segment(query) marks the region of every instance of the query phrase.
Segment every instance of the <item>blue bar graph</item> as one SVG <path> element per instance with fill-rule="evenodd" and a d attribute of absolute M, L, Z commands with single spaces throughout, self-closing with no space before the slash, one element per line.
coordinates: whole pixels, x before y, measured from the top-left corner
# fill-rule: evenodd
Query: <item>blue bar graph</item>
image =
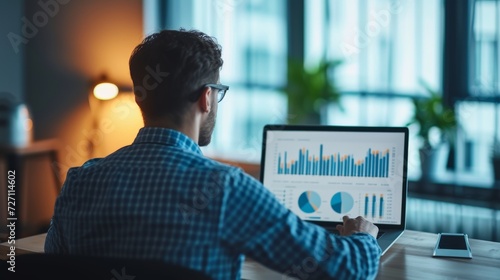
<path fill-rule="evenodd" d="M 365 199 L 365 207 L 364 216 L 367 217 L 368 215 L 368 210 L 369 196 L 370 195 L 366 194 Z"/>
<path fill-rule="evenodd" d="M 376 208 L 376 194 L 373 194 L 372 199 L 372 217 L 375 218 Z"/>
<path fill-rule="evenodd" d="M 364 217 L 369 218 L 367 217 L 375 219 L 377 216 L 377 208 L 378 206 L 378 216 L 379 218 L 383 218 L 384 214 L 384 198 L 383 194 L 381 194 L 379 196 L 377 200 L 377 196 L 374 192 L 371 196 L 371 203 L 370 200 L 370 194 L 366 193 L 365 195 L 364 206 Z M 377 206 L 377 201 L 378 201 L 378 205 Z"/>
<path fill-rule="evenodd" d="M 380 194 L 379 203 L 379 214 L 380 218 L 382 218 L 384 213 L 383 212 L 384 201 L 383 194 Z"/>
<path fill-rule="evenodd" d="M 322 143 L 319 147 L 319 156 L 317 156 L 305 148 L 298 150 L 296 159 L 289 159 L 288 152 L 278 153 L 277 168 L 277 174 L 290 175 L 304 175 L 327 176 L 362 177 L 374 177 L 385 178 L 389 177 L 389 170 L 390 154 L 389 149 L 383 151 L 368 149 L 364 158 L 360 159 L 355 159 L 353 155 L 337 153 L 326 155 L 325 156 Z"/>

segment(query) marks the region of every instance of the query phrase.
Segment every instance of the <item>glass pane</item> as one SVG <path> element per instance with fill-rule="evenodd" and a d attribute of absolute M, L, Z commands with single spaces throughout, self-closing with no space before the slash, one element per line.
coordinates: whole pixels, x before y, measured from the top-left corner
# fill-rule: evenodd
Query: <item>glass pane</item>
<path fill-rule="evenodd" d="M 420 81 L 424 79 L 432 88 L 440 88 L 442 21 L 442 1 L 432 0 L 416 0 L 402 1 L 380 0 L 376 1 L 354 0 L 350 1 L 336 0 L 329 1 L 314 0 L 306 2 L 306 57 L 309 62 L 313 63 L 323 58 L 343 60 L 343 64 L 338 68 L 336 82 L 343 91 L 394 92 L 412 94 L 422 91 Z"/>
<path fill-rule="evenodd" d="M 330 106 L 328 113 L 328 123 L 344 125 L 393 126 L 407 126 L 413 114 L 414 108 L 410 98 L 404 98 L 420 94 L 427 95 L 422 82 L 439 91 L 441 82 L 443 0 L 412 0 L 404 1 L 382 0 L 373 1 L 359 0 L 344 1 L 340 0 L 325 1 L 321 0 L 305 1 L 306 37 L 305 47 L 307 63 L 313 64 L 324 58 L 342 60 L 342 64 L 336 69 L 335 83 L 343 93 L 341 103 L 343 110 L 336 106 Z M 409 179 L 416 179 L 420 178 L 420 162 L 418 150 L 422 143 L 417 136 L 418 127 L 410 126 Z M 440 174 L 446 175 L 446 164 L 447 150 L 443 146 L 440 150 Z"/>
<path fill-rule="evenodd" d="M 457 139 L 457 170 L 456 179 L 468 184 L 490 187 L 494 184 L 494 173 L 492 167 L 493 142 L 500 140 L 500 106 L 494 103 L 482 102 L 462 101 L 457 104 L 457 113 L 460 124 L 460 133 Z M 471 92 L 472 97 L 486 98 L 499 96 L 500 78 L 499 68 L 500 59 L 499 54 L 500 48 L 499 43 L 500 29 L 500 1 L 487 1 L 477 0 L 474 9 L 473 35 L 471 41 L 471 56 L 473 63 L 471 68 L 473 78 Z"/>
<path fill-rule="evenodd" d="M 460 102 L 457 106 L 457 112 L 461 126 L 461 132 L 458 139 L 459 146 L 457 148 L 457 176 L 461 178 L 461 181 L 465 180 L 474 185 L 478 185 L 490 187 L 493 183 L 493 173 L 491 160 L 494 137 L 495 133 L 499 130 L 498 124 L 500 123 L 500 106 L 492 103 L 478 102 Z"/>
<path fill-rule="evenodd" d="M 286 25 L 286 4 L 284 0 L 273 1 L 211 0 L 193 0 L 193 28 L 203 31 L 217 38 L 223 49 L 224 64 L 220 79 L 230 84 L 255 84 L 281 86 L 286 80 L 286 58 L 287 54 L 286 37 L 287 32 Z"/>
<path fill-rule="evenodd" d="M 500 81 L 499 65 L 500 61 L 499 53 L 500 49 L 499 40 L 500 34 L 499 30 L 500 26 L 500 1 L 475 1 L 474 28 L 474 32 L 473 47 L 475 63 L 474 79 L 472 85 L 472 94 L 475 96 L 490 96 L 499 95 Z"/>

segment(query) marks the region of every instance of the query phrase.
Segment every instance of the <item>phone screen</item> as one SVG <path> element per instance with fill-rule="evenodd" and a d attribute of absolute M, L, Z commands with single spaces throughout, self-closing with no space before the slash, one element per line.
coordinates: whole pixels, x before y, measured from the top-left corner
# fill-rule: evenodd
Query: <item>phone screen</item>
<path fill-rule="evenodd" d="M 467 248 L 465 240 L 465 236 L 461 235 L 441 235 L 440 241 L 438 247 L 440 249 L 451 249 L 462 250 L 466 250 Z"/>

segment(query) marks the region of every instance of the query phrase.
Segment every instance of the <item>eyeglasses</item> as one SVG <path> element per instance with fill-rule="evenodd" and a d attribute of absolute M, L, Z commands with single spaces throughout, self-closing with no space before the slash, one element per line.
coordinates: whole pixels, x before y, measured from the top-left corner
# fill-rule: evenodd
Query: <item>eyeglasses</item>
<path fill-rule="evenodd" d="M 225 96 L 226 93 L 229 88 L 230 87 L 225 85 L 219 84 L 207 84 L 203 87 L 208 87 L 213 88 L 218 90 L 218 94 L 217 98 L 218 102 L 221 102 Z"/>

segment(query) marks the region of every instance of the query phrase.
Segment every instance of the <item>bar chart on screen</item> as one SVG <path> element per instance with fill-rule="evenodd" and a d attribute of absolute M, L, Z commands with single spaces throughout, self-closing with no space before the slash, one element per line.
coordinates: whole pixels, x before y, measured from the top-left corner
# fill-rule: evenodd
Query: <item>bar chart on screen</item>
<path fill-rule="evenodd" d="M 364 195 L 363 212 L 363 216 L 368 219 L 375 220 L 381 220 L 392 217 L 392 209 L 391 205 L 392 201 L 392 193 L 365 193 Z"/>
<path fill-rule="evenodd" d="M 392 161 L 395 148 L 391 148 L 376 149 L 369 147 L 362 151 L 358 150 L 350 151 L 330 148 L 327 153 L 324 144 L 320 144 L 314 148 L 301 147 L 302 148 L 277 151 L 276 167 L 275 171 L 277 175 L 314 176 L 353 177 L 388 178 L 393 174 L 393 168 L 390 167 L 394 165 Z"/>

